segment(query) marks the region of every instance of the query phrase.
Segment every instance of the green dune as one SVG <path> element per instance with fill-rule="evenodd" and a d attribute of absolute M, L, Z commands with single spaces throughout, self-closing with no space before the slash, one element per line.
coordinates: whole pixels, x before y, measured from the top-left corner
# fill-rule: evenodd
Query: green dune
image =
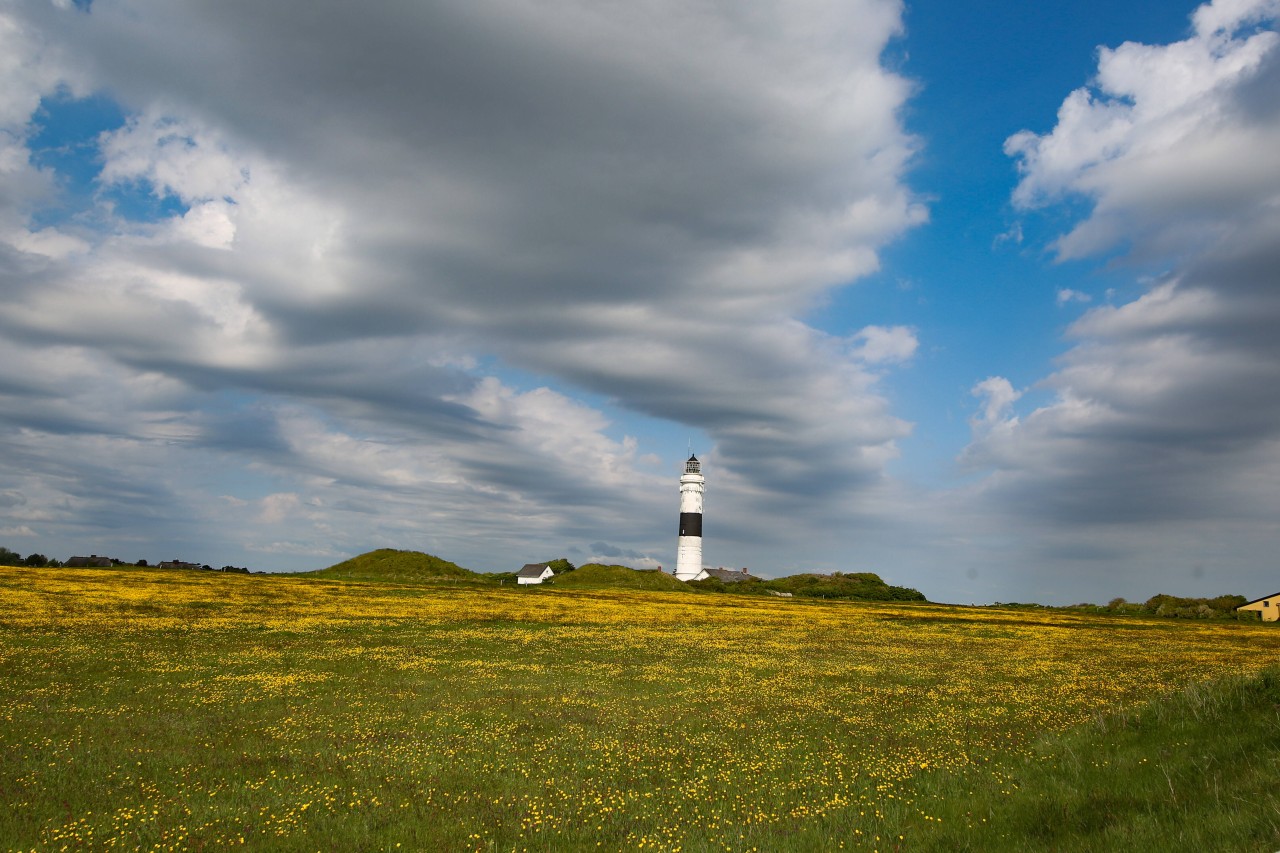
<path fill-rule="evenodd" d="M 401 583 L 413 583 L 443 580 L 464 581 L 481 581 L 481 576 L 450 561 L 423 552 L 389 549 L 378 549 L 352 558 L 324 569 L 299 574 L 304 576 L 328 579 Z"/>
<path fill-rule="evenodd" d="M 658 570 L 642 571 L 618 565 L 586 564 L 573 571 L 557 575 L 554 579 L 554 585 L 558 587 L 578 588 L 599 587 L 667 591 L 690 591 L 686 585 L 672 576 Z"/>

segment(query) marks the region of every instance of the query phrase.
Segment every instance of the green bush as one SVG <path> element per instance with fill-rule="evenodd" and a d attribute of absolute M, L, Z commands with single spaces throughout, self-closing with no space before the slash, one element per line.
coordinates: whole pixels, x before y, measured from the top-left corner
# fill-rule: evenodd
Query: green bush
<path fill-rule="evenodd" d="M 875 601 L 926 601 L 925 596 L 917 590 L 886 584 L 876 573 L 849 573 L 835 572 L 829 575 L 807 573 L 780 578 L 764 582 L 764 589 L 791 593 L 795 596 L 802 597 Z"/>
<path fill-rule="evenodd" d="M 1142 613 L 1171 618 L 1237 618 L 1236 608 L 1246 603 L 1247 599 L 1238 595 L 1222 595 L 1212 598 L 1186 598 L 1162 594 L 1158 594 L 1148 599 L 1141 607 Z"/>

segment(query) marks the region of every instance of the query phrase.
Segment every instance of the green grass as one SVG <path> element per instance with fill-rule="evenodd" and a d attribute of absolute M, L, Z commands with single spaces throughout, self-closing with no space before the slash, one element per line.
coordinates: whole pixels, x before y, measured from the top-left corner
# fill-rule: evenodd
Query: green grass
<path fill-rule="evenodd" d="M 690 587 L 673 576 L 660 571 L 641 571 L 618 565 L 605 565 L 592 563 L 583 565 L 572 571 L 556 575 L 554 579 L 554 586 L 572 589 L 599 588 L 684 592 L 688 592 Z"/>
<path fill-rule="evenodd" d="M 0 574 L 0 850 L 194 849 L 339 850 L 557 851 L 644 849 L 703 851 L 954 850 L 1275 850 L 1276 675 L 1257 675 L 1280 656 L 1280 632 L 1271 626 L 988 610 L 928 604 L 875 604 L 554 586 L 548 593 L 443 581 L 407 584 L 194 572 L 5 569 Z"/>
<path fill-rule="evenodd" d="M 942 779 L 936 786 L 939 821 L 913 843 L 913 849 L 948 851 L 1247 850 L 1270 851 L 1280 849 L 1280 667 L 1259 674 L 1198 683 L 1131 710 L 1108 713 L 1065 734 L 1041 740 L 1032 757 L 1009 766 L 999 782 L 974 785 L 965 778 Z"/>

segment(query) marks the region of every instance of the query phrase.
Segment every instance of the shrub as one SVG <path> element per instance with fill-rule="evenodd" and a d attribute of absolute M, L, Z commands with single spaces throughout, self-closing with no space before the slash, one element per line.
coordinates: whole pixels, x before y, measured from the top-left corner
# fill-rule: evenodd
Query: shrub
<path fill-rule="evenodd" d="M 1247 602 L 1243 596 L 1233 595 L 1223 595 L 1212 598 L 1185 598 L 1163 594 L 1157 594 L 1146 601 L 1140 608 L 1141 612 L 1164 617 L 1179 618 L 1237 618 L 1235 608 Z"/>

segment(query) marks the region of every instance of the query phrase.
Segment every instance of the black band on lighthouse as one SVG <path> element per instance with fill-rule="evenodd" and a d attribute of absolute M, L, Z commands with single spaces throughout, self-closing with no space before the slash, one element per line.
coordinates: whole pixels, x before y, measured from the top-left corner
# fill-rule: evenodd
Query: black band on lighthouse
<path fill-rule="evenodd" d="M 702 536 L 702 513 L 686 513 L 682 512 L 680 515 L 679 536 Z"/>

